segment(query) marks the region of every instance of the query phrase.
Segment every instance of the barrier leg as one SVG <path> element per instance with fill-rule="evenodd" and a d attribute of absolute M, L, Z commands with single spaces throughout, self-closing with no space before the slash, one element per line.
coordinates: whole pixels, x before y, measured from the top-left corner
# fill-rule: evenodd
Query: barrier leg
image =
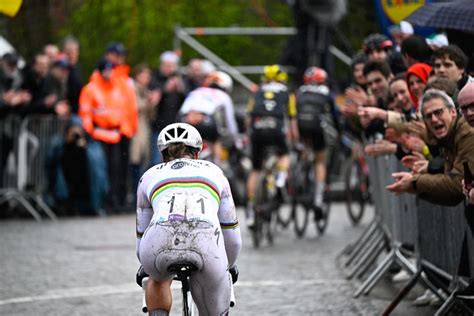
<path fill-rule="evenodd" d="M 380 255 L 386 248 L 385 243 L 379 243 L 378 247 L 371 257 L 368 258 L 365 263 L 359 270 L 356 274 L 357 279 L 361 279 L 363 275 L 365 275 L 371 266 L 375 265 L 377 259 Z"/>
<path fill-rule="evenodd" d="M 377 221 L 373 219 L 366 228 L 355 242 L 351 243 L 344 248 L 338 255 L 335 259 L 338 259 L 344 256 L 350 256 L 354 254 L 354 253 L 358 251 L 358 249 L 362 247 L 366 241 L 376 229 L 377 227 Z"/>
<path fill-rule="evenodd" d="M 380 254 L 383 250 L 385 243 L 385 239 L 383 235 L 384 234 L 379 234 L 371 243 L 365 252 L 361 254 L 360 258 L 349 272 L 348 277 L 350 279 L 366 264 L 367 260 L 371 257 L 376 253 Z M 381 244 L 382 248 L 380 252 L 379 250 Z"/>
<path fill-rule="evenodd" d="M 363 248 L 367 245 L 367 243 L 373 236 L 377 231 L 378 229 L 378 225 L 375 221 L 373 226 L 372 224 L 364 233 L 363 233 L 361 237 L 354 246 L 352 250 L 349 254 L 349 256 L 343 265 L 346 267 L 350 265 L 360 253 Z"/>
<path fill-rule="evenodd" d="M 392 249 L 379 266 L 372 273 L 368 278 L 357 290 L 354 294 L 353 297 L 355 298 L 359 297 L 364 291 L 364 294 L 368 294 L 375 285 L 379 280 L 384 273 L 388 270 L 390 266 L 393 262 L 395 253 L 393 249 Z"/>
<path fill-rule="evenodd" d="M 438 316 L 447 315 L 451 309 L 454 305 L 455 301 L 453 294 L 452 293 L 446 301 L 445 299 L 445 301 L 441 307 L 436 311 L 435 316 Z"/>
<path fill-rule="evenodd" d="M 31 215 L 39 222 L 43 221 L 40 215 L 33 207 L 30 202 L 27 201 L 22 195 L 17 193 L 17 194 L 14 195 L 14 198 L 19 201 Z"/>
<path fill-rule="evenodd" d="M 369 239 L 366 240 L 363 245 L 348 261 L 348 263 L 347 267 L 349 267 L 349 264 L 353 266 L 358 264 L 373 245 L 378 243 L 381 238 L 384 238 L 383 232 L 381 230 L 377 230 L 372 233 L 372 234 Z"/>
<path fill-rule="evenodd" d="M 390 314 L 409 292 L 416 284 L 419 278 L 422 271 L 420 268 L 410 279 L 406 285 L 401 289 L 398 292 L 394 298 L 383 312 L 382 315 L 385 316 L 390 315 Z"/>
<path fill-rule="evenodd" d="M 52 221 L 57 221 L 57 217 L 48 205 L 44 202 L 43 198 L 39 195 L 35 195 L 35 200 L 40 208 L 44 211 Z"/>

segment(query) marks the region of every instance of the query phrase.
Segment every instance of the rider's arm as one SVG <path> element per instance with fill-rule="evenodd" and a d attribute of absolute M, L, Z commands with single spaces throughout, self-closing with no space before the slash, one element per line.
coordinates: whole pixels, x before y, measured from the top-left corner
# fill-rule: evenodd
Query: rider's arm
<path fill-rule="evenodd" d="M 149 225 L 151 221 L 153 214 L 153 210 L 151 205 L 146 194 L 143 178 L 141 179 L 137 192 L 137 199 L 136 222 L 136 235 L 137 239 L 136 244 L 136 251 L 137 257 L 140 261 L 139 255 L 139 251 L 141 239 L 143 234 Z"/>
<path fill-rule="evenodd" d="M 221 193 L 221 200 L 218 212 L 218 216 L 221 227 L 224 240 L 226 253 L 227 255 L 229 268 L 234 266 L 235 264 L 242 245 L 241 234 L 235 207 L 228 180 L 224 178 L 224 187 Z"/>

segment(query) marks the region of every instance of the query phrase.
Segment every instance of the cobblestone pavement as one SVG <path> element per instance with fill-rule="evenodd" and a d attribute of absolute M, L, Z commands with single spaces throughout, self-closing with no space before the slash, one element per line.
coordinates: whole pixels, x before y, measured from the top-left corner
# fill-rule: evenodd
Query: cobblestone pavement
<path fill-rule="evenodd" d="M 134 282 L 138 262 L 135 255 L 134 215 L 126 215 L 103 218 L 83 218 L 61 219 L 56 223 L 46 221 L 39 223 L 29 220 L 9 220 L 0 222 L 0 315 L 142 315 L 140 310 L 142 297 L 141 289 Z M 386 280 L 377 286 L 369 296 L 356 299 L 351 298 L 359 282 L 346 280 L 335 264 L 335 257 L 342 248 L 360 234 L 373 214 L 367 214 L 362 227 L 352 227 L 342 204 L 335 204 L 333 210 L 326 235 L 318 236 L 314 226 L 310 226 L 307 236 L 298 240 L 291 229 L 279 232 L 274 246 L 253 250 L 247 229 L 243 228 L 244 245 L 239 261 L 240 278 L 235 288 L 237 305 L 231 312 L 236 315 L 379 315 L 397 290 Z M 417 309 L 405 300 L 392 315 L 433 315 L 433 309 Z M 174 284 L 175 302 L 172 315 L 180 315 L 179 294 L 178 284 Z"/>

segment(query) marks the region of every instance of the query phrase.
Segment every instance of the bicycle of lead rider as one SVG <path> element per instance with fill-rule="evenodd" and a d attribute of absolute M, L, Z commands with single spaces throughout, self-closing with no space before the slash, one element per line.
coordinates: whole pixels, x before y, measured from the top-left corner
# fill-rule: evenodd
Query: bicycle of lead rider
<path fill-rule="evenodd" d="M 196 309 L 190 292 L 189 281 L 190 276 L 196 271 L 198 270 L 194 264 L 186 262 L 181 263 L 177 263 L 173 264 L 168 267 L 168 272 L 175 274 L 174 280 L 181 281 L 182 305 L 182 316 L 193 316 L 197 315 Z M 232 282 L 231 283 L 231 294 L 230 307 L 235 307 L 235 299 Z M 147 313 L 148 311 L 145 300 L 145 295 L 143 301 L 143 305 L 142 309 L 143 313 Z M 145 289 L 148 278 L 144 278 L 142 282 L 142 288 Z M 228 278 L 231 278 L 230 273 Z"/>

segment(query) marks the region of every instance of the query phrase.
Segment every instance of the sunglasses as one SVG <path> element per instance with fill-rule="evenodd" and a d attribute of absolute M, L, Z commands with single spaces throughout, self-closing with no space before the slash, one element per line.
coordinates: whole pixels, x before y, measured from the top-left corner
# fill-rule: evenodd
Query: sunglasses
<path fill-rule="evenodd" d="M 433 116 L 436 116 L 436 118 L 440 118 L 443 114 L 445 109 L 445 107 L 439 109 L 432 111 L 433 112 L 423 114 L 423 118 L 426 120 L 432 120 Z"/>
<path fill-rule="evenodd" d="M 460 111 L 465 114 L 469 113 L 467 112 L 469 111 L 474 112 L 474 102 L 466 105 L 460 106 L 459 107 Z"/>

